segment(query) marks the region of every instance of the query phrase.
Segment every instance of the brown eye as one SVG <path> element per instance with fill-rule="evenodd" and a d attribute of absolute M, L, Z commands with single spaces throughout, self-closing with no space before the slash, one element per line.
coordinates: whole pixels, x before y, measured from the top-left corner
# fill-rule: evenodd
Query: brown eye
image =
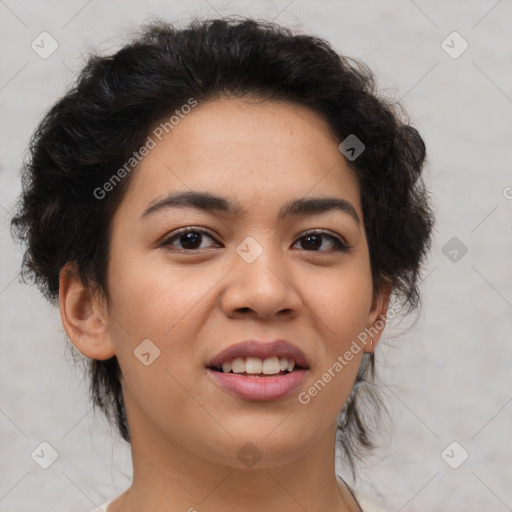
<path fill-rule="evenodd" d="M 349 249 L 349 246 L 346 244 L 339 238 L 323 231 L 314 231 L 306 234 L 299 239 L 302 249 L 317 252 L 326 252 L 330 250 L 341 251 L 345 251 Z M 327 249 L 317 250 L 324 245 L 323 243 L 324 239 L 329 239 L 331 247 Z"/>
<path fill-rule="evenodd" d="M 170 246 L 185 251 L 191 251 L 201 249 L 205 249 L 201 245 L 205 237 L 214 240 L 206 231 L 194 228 L 185 228 L 176 232 L 165 240 L 162 245 L 166 247 Z M 180 244 L 176 247 L 176 243 Z"/>

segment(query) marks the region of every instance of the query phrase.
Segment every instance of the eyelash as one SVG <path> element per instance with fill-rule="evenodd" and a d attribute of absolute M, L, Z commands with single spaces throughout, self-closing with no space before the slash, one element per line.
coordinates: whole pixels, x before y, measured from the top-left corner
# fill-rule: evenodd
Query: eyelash
<path fill-rule="evenodd" d="M 318 229 L 316 230 L 311 230 L 304 233 L 297 241 L 312 235 L 323 235 L 333 241 L 334 245 L 334 251 L 338 251 L 347 252 L 351 247 L 340 239 L 340 238 L 324 230 Z M 204 234 L 213 239 L 215 238 L 207 231 L 203 229 L 191 227 L 187 227 L 176 231 L 162 242 L 162 247 L 167 247 L 171 246 L 173 241 L 188 233 L 197 233 Z M 197 251 L 201 249 L 178 249 L 178 250 L 189 253 Z M 321 253 L 326 252 L 332 252 L 330 251 L 318 251 L 314 250 L 308 252 L 317 252 Z"/>

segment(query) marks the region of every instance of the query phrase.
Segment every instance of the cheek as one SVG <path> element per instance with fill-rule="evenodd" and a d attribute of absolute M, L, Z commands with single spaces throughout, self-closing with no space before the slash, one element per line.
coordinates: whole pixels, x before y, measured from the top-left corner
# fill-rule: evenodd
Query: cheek
<path fill-rule="evenodd" d="M 142 253 L 131 254 L 127 250 L 121 255 L 112 250 L 112 263 L 109 278 L 112 300 L 115 307 L 112 326 L 116 350 L 122 358 L 124 352 L 132 351 L 143 339 L 152 339 L 159 348 L 168 347 L 171 339 L 173 351 L 178 356 L 184 347 L 191 348 L 184 335 L 193 336 L 200 326 L 197 317 L 202 314 L 205 305 L 208 301 L 208 292 L 213 293 L 213 288 L 223 275 L 193 267 L 185 268 L 172 263 L 159 254 L 157 258 L 150 258 Z"/>
<path fill-rule="evenodd" d="M 372 301 L 372 283 L 369 262 L 362 257 L 358 260 L 354 259 L 351 264 L 337 270 L 335 276 L 331 276 L 320 283 L 315 296 L 316 306 L 314 312 L 317 317 L 317 332 L 323 333 L 324 350 L 319 366 L 309 387 L 303 390 L 307 396 L 303 396 L 302 403 L 314 409 L 314 413 L 323 416 L 333 415 L 337 408 L 341 409 L 353 386 L 360 364 L 363 353 L 358 337 L 366 328 Z"/>
<path fill-rule="evenodd" d="M 357 258 L 355 256 L 350 262 L 336 270 L 330 275 L 326 275 L 321 286 L 318 286 L 315 298 L 317 302 L 317 312 L 322 315 L 322 319 L 330 329 L 331 335 L 330 339 L 334 339 L 337 347 L 341 350 L 344 344 L 349 343 L 367 326 L 368 316 L 371 309 L 373 293 L 370 267 L 367 259 L 361 256 Z"/>
<path fill-rule="evenodd" d="M 171 265 L 163 257 L 149 265 L 147 257 L 126 254 L 115 260 L 110 276 L 112 301 L 115 305 L 112 315 L 111 332 L 116 348 L 116 355 L 124 375 L 123 384 L 126 406 L 145 410 L 147 416 L 155 417 L 163 428 L 178 409 L 185 416 L 202 413 L 194 401 L 180 383 L 188 383 L 185 389 L 191 389 L 190 383 L 197 379 L 197 371 L 194 365 L 194 342 L 204 321 L 203 316 L 208 292 L 219 279 L 210 272 L 188 270 Z M 143 353 L 149 354 L 145 365 Z"/>

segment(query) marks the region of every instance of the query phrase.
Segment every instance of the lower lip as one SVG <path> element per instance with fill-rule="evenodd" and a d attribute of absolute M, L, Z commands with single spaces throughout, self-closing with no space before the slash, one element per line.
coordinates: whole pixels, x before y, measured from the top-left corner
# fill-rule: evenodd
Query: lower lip
<path fill-rule="evenodd" d="M 214 382 L 222 388 L 230 393 L 246 400 L 261 401 L 275 400 L 287 396 L 300 386 L 306 375 L 306 370 L 302 369 L 296 370 L 287 374 L 274 377 L 267 376 L 255 377 L 219 372 L 208 368 L 207 373 Z"/>

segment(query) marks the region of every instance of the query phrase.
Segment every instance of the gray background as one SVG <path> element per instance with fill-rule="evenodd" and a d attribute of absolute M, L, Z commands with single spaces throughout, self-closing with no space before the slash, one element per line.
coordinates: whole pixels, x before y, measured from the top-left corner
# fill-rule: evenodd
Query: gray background
<path fill-rule="evenodd" d="M 124 42 L 131 28 L 155 14 L 181 23 L 193 15 L 209 16 L 237 14 L 266 18 L 327 38 L 339 51 L 367 62 L 377 74 L 382 92 L 401 100 L 426 141 L 430 157 L 426 175 L 434 200 L 437 222 L 433 251 L 425 269 L 423 310 L 416 325 L 404 333 L 407 321 L 390 326 L 377 353 L 394 426 L 382 448 L 360 468 L 359 489 L 391 511 L 512 511 L 512 445 L 510 438 L 512 419 L 512 264 L 512 188 L 512 88 L 511 1 L 314 1 L 298 0 L 238 2 L 202 1 L 28 1 L 0 0 L 0 104 L 2 120 L 0 174 L 1 253 L 0 258 L 0 511 L 88 511 L 122 492 L 130 484 L 131 464 L 129 450 L 98 414 L 93 414 L 82 375 L 68 353 L 58 310 L 47 304 L 36 289 L 19 283 L 21 254 L 11 241 L 7 224 L 20 189 L 19 168 L 30 135 L 45 110 L 62 95 L 84 62 L 84 53 L 94 49 L 111 52 Z M 57 450 L 59 457 L 47 470 L 39 467 L 29 455 L 44 440 Z M 45 30 L 58 42 L 58 50 L 43 60 L 30 45 Z M 470 44 L 458 58 L 451 58 L 441 44 L 455 30 Z M 452 53 L 461 51 L 463 42 L 450 36 L 447 41 Z M 454 237 L 469 250 L 463 257 L 460 248 L 445 245 Z M 460 462 L 465 449 L 470 457 L 456 469 L 449 467 Z M 441 454 L 452 441 L 459 443 L 454 449 Z M 338 472 L 351 482 L 348 472 L 338 467 Z"/>

